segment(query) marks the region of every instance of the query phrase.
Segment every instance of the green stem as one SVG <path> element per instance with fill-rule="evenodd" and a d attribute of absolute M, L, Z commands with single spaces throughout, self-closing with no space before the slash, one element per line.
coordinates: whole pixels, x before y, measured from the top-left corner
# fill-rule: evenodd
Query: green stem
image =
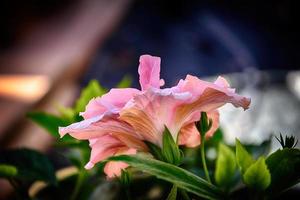
<path fill-rule="evenodd" d="M 203 136 L 201 139 L 201 156 L 203 167 L 207 181 L 210 183 L 211 183 L 211 181 L 207 167 L 205 156 L 205 139 Z"/>
<path fill-rule="evenodd" d="M 75 200 L 77 197 L 80 191 L 80 190 L 85 178 L 85 173 L 86 173 L 83 169 L 79 169 L 78 175 L 77 177 L 76 184 L 71 196 L 70 200 Z"/>

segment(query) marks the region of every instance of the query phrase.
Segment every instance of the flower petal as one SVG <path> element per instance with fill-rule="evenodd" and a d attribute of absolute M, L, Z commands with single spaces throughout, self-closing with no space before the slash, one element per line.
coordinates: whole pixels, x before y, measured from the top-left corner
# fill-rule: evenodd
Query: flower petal
<path fill-rule="evenodd" d="M 120 177 L 119 176 L 121 175 L 122 169 L 124 169 L 128 167 L 128 164 L 127 164 L 123 162 L 115 161 L 111 161 L 105 164 L 104 171 L 108 178 Z M 114 155 L 122 155 L 126 154 L 127 155 L 131 155 L 136 154 L 136 150 L 131 148 L 132 149 L 124 148 L 123 149 L 119 149 L 119 151 Z"/>
<path fill-rule="evenodd" d="M 109 134 L 121 140 L 125 144 L 129 147 L 136 148 L 140 150 L 147 150 L 146 146 L 139 136 L 129 124 L 117 118 L 120 115 L 111 114 L 113 115 L 103 115 L 84 120 L 80 122 L 72 124 L 66 127 L 60 127 L 59 130 L 60 135 L 62 136 L 68 133 L 73 137 L 80 140 L 95 139 L 104 135 Z"/>
<path fill-rule="evenodd" d="M 192 148 L 197 146 L 200 145 L 201 141 L 200 133 L 199 132 L 196 127 L 195 122 L 196 121 L 200 120 L 200 114 L 196 113 L 195 117 L 192 118 L 191 123 L 188 124 L 182 127 L 179 134 L 179 141 L 178 139 L 179 145 L 184 145 L 188 147 L 192 147 Z M 209 112 L 207 114 L 208 118 L 211 119 L 212 119 L 212 126 L 210 130 L 206 133 L 206 139 L 208 139 L 213 136 L 213 135 L 218 128 L 219 126 L 219 113 L 216 109 L 215 111 Z M 196 116 L 196 120 L 195 118 Z"/>
<path fill-rule="evenodd" d="M 90 141 L 91 153 L 90 160 L 85 167 L 87 169 L 91 169 L 96 163 L 101 161 L 109 157 L 114 155 L 115 153 L 119 151 L 120 148 L 124 148 L 124 145 L 118 140 L 110 135 L 104 135 L 97 138 L 95 142 L 95 140 L 91 142 Z"/>
<path fill-rule="evenodd" d="M 184 145 L 192 148 L 197 146 L 200 145 L 201 139 L 200 134 L 197 129 L 194 122 L 187 125 L 182 128 L 181 128 L 178 140 L 179 145 Z"/>
<path fill-rule="evenodd" d="M 158 57 L 147 55 L 142 55 L 140 58 L 140 63 L 139 67 L 138 72 L 140 76 L 140 83 L 142 90 L 146 90 L 151 87 L 158 88 L 162 85 L 164 84 L 163 80 L 160 80 L 160 65 L 161 61 L 160 57 Z"/>
<path fill-rule="evenodd" d="M 159 89 L 151 88 L 141 94 L 135 96 L 131 102 L 120 112 L 120 119 L 130 124 L 134 129 L 143 139 L 151 142 L 160 146 L 162 145 L 162 134 L 164 130 L 165 126 L 167 126 L 173 136 L 172 127 L 172 123 L 173 111 L 178 104 L 182 104 L 186 99 L 190 98 L 190 93 L 177 93 L 172 89 Z M 175 142 L 178 138 L 174 135 Z"/>
<path fill-rule="evenodd" d="M 179 107 L 176 112 L 175 123 L 181 124 L 187 121 L 191 115 L 195 112 L 199 111 L 210 112 L 222 106 L 227 103 L 231 103 L 236 107 L 242 107 L 245 109 L 249 108 L 250 100 L 251 99 L 235 94 L 233 89 L 229 88 L 229 85 L 224 78 L 220 77 L 216 80 L 217 84 L 207 82 L 201 80 L 196 77 L 188 75 L 185 80 L 180 81 L 177 87 L 179 91 L 184 92 L 190 92 L 193 96 L 190 102 L 186 104 Z"/>
<path fill-rule="evenodd" d="M 86 108 L 85 112 L 80 113 L 84 118 L 85 119 L 93 118 L 94 117 L 103 114 L 108 111 L 115 113 L 117 113 L 120 109 L 124 107 L 127 102 L 135 95 L 139 93 L 140 91 L 136 89 L 132 88 L 122 88 L 118 89 L 112 89 L 107 93 L 100 97 L 95 98 L 90 101 L 86 107 Z"/>
<path fill-rule="evenodd" d="M 212 119 L 212 126 L 208 132 L 207 132 L 205 136 L 207 138 L 205 139 L 211 138 L 219 127 L 219 114 L 218 110 L 214 110 L 216 111 L 208 112 L 207 115 L 208 119 Z"/>

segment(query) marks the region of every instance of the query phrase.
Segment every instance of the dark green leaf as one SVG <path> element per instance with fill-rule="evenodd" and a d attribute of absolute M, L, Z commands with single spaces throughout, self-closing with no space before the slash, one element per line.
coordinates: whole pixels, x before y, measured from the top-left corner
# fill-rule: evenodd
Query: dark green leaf
<path fill-rule="evenodd" d="M 128 187 L 131 181 L 131 177 L 130 173 L 126 170 L 122 170 L 121 176 L 120 179 L 121 183 L 126 187 Z"/>
<path fill-rule="evenodd" d="M 264 190 L 270 185 L 271 181 L 271 175 L 265 162 L 265 159 L 262 157 L 261 156 L 258 160 L 249 167 L 248 168 L 245 172 L 243 176 L 243 180 L 246 185 L 251 188 L 258 190 Z"/>
<path fill-rule="evenodd" d="M 79 113 L 84 111 L 86 106 L 91 99 L 95 97 L 98 97 L 104 94 L 106 91 L 105 89 L 101 87 L 97 80 L 91 80 L 87 86 L 83 89 L 79 98 L 76 102 L 74 110 L 75 110 L 75 113 Z"/>
<path fill-rule="evenodd" d="M 196 121 L 196 126 L 201 135 L 201 138 L 204 138 L 206 133 L 208 132 L 212 125 L 212 119 L 208 119 L 207 114 L 206 112 L 201 112 L 201 117 L 199 121 L 197 123 Z"/>
<path fill-rule="evenodd" d="M 217 161 L 216 162 L 215 179 L 217 184 L 224 187 L 228 187 L 232 184 L 235 173 L 236 167 L 235 155 L 233 151 L 228 147 L 225 145 L 221 143 L 219 145 Z"/>
<path fill-rule="evenodd" d="M 245 172 L 254 162 L 253 158 L 251 156 L 243 146 L 237 138 L 236 141 L 236 161 L 243 175 Z"/>
<path fill-rule="evenodd" d="M 181 154 L 178 146 L 174 140 L 170 132 L 166 126 L 163 135 L 163 144 L 162 153 L 165 161 L 169 163 L 177 165 L 180 164 L 181 160 Z"/>
<path fill-rule="evenodd" d="M 281 133 L 280 135 L 280 139 L 275 136 L 275 137 L 278 141 L 281 144 L 282 148 L 293 148 L 297 145 L 298 141 L 299 140 L 296 140 L 295 136 L 290 136 L 286 135 L 284 140 Z"/>
<path fill-rule="evenodd" d="M 131 166 L 136 168 L 140 170 L 153 175 L 159 178 L 170 182 L 174 184 L 179 188 L 184 189 L 187 191 L 204 198 L 211 199 L 218 199 L 222 198 L 222 192 L 217 188 L 213 185 L 209 183 L 205 180 L 195 175 L 190 172 L 176 166 L 160 161 L 150 158 L 144 155 L 137 155 L 133 156 L 125 155 L 120 156 L 112 157 L 107 160 L 120 161 L 125 162 Z"/>
<path fill-rule="evenodd" d="M 266 163 L 269 169 L 271 174 L 272 180 L 271 184 L 268 190 L 272 195 L 278 194 L 283 191 L 296 184 L 299 183 L 300 179 L 300 150 L 298 149 L 291 149 L 285 148 L 282 150 L 278 150 L 270 155 L 266 160 Z"/>
<path fill-rule="evenodd" d="M 11 178 L 17 175 L 18 171 L 16 167 L 12 165 L 2 164 L 0 164 L 0 178 Z"/>
<path fill-rule="evenodd" d="M 150 151 L 150 152 L 154 157 L 155 158 L 162 161 L 164 160 L 164 158 L 162 154 L 162 149 L 158 146 L 150 142 L 146 141 L 144 141 L 148 147 Z"/>
<path fill-rule="evenodd" d="M 64 120 L 59 117 L 55 116 L 56 115 L 49 114 L 42 112 L 31 112 L 27 114 L 28 117 L 35 122 L 45 129 L 53 136 L 57 138 L 60 138 L 58 131 L 58 127 L 61 126 L 66 126 L 67 124 Z"/>
<path fill-rule="evenodd" d="M 167 200 L 176 200 L 177 196 L 177 186 L 175 185 L 173 185 L 171 190 L 167 198 Z"/>
<path fill-rule="evenodd" d="M 56 181 L 55 172 L 51 163 L 46 156 L 36 151 L 27 149 L 19 149 L 15 150 L 6 150 L 1 152 L 0 162 L 1 164 L 12 165 L 17 168 L 18 173 L 17 174 L 14 178 L 21 180 L 27 180 L 29 181 L 42 180 L 53 184 L 57 182 Z"/>
<path fill-rule="evenodd" d="M 132 82 L 132 77 L 129 75 L 125 75 L 122 80 L 118 83 L 117 88 L 127 88 L 131 86 Z"/>

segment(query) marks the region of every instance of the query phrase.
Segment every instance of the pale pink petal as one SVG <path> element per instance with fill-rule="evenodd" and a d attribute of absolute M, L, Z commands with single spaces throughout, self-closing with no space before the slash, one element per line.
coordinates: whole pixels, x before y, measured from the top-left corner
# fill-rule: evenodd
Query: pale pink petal
<path fill-rule="evenodd" d="M 235 91 L 235 89 L 234 88 L 230 88 L 230 84 L 228 82 L 224 77 L 220 76 L 219 76 L 215 82 L 213 83 L 219 86 L 220 87 L 226 88 L 227 90 L 234 93 Z"/>
<path fill-rule="evenodd" d="M 190 122 L 191 120 L 191 116 L 193 116 L 193 113 L 198 112 L 206 112 L 208 113 L 213 111 L 217 109 L 227 103 L 230 103 L 237 107 L 241 107 L 248 108 L 249 104 L 250 104 L 250 100 L 244 97 L 234 94 L 228 94 L 223 91 L 214 89 L 215 88 L 206 88 L 202 94 L 200 94 L 196 99 L 194 96 L 194 101 L 191 103 L 183 104 L 177 107 L 175 111 L 175 116 L 173 120 L 174 123 L 180 126 L 184 125 L 186 122 Z"/>
<path fill-rule="evenodd" d="M 119 149 L 124 147 L 124 145 L 118 140 L 110 135 L 104 135 L 97 138 L 98 139 L 94 139 L 92 140 L 94 141 L 90 142 L 91 152 L 90 160 L 86 166 L 85 167 L 86 169 L 90 169 L 91 168 L 97 163 L 103 160 L 116 154 L 119 150 Z"/>
<path fill-rule="evenodd" d="M 221 76 L 220 75 L 214 83 L 215 84 L 221 87 L 228 88 L 230 87 L 230 85 L 226 79 Z"/>
<path fill-rule="evenodd" d="M 122 169 L 124 169 L 128 167 L 128 164 L 124 163 L 125 162 L 114 161 L 110 161 L 107 163 L 106 164 L 104 168 L 104 172 L 107 176 L 107 178 L 111 179 L 115 177 L 120 177 L 121 175 Z"/>
<path fill-rule="evenodd" d="M 130 106 L 126 106 L 120 113 L 120 119 L 129 123 L 135 130 L 139 134 L 146 140 L 161 146 L 162 134 L 165 125 L 169 129 L 175 141 L 177 140 L 177 137 L 181 128 L 188 124 L 200 119 L 195 120 L 195 114 L 199 115 L 200 112 L 205 112 L 210 113 L 227 103 L 230 103 L 237 107 L 242 107 L 246 110 L 250 103 L 250 99 L 244 97 L 234 93 L 229 89 L 224 87 L 229 85 L 224 85 L 224 79 L 222 82 L 222 86 L 206 82 L 192 76 L 187 76 L 187 80 L 181 80 L 177 87 L 162 89 L 151 89 L 143 92 L 142 94 L 136 95 L 130 103 Z M 215 122 L 208 136 L 211 136 L 218 126 L 218 114 L 213 115 Z"/>
<path fill-rule="evenodd" d="M 178 90 L 181 92 L 189 92 L 193 95 L 195 99 L 199 97 L 205 90 L 209 88 L 217 90 L 226 93 L 227 96 L 232 96 L 237 99 L 241 98 L 242 97 L 236 94 L 235 93 L 235 89 L 231 88 L 230 87 L 228 82 L 222 77 L 218 77 L 214 84 L 206 81 L 201 80 L 195 76 L 187 75 L 186 79 L 185 80 L 181 80 L 177 86 Z M 233 104 L 237 107 L 242 107 L 245 109 L 249 108 L 250 100 L 251 99 L 243 97 L 244 99 L 243 104 L 237 104 L 239 105 Z"/>
<path fill-rule="evenodd" d="M 200 120 L 200 114 L 196 113 L 195 117 L 191 118 L 192 120 L 191 119 L 192 122 L 182 127 L 180 131 L 179 138 L 179 143 L 180 145 L 184 145 L 188 147 L 195 147 L 199 145 L 200 145 L 201 139 L 200 134 L 196 127 L 195 122 L 196 121 Z M 211 119 L 212 119 L 212 126 L 210 130 L 206 133 L 206 139 L 207 139 L 211 138 L 219 126 L 219 113 L 216 109 L 215 111 L 209 112 L 207 114 L 208 118 Z"/>
<path fill-rule="evenodd" d="M 182 128 L 181 128 L 178 141 L 179 145 L 184 145 L 192 148 L 197 146 L 200 145 L 201 139 L 200 135 L 196 127 L 194 122 L 187 125 Z"/>
<path fill-rule="evenodd" d="M 135 95 L 139 93 L 140 91 L 136 89 L 130 88 L 122 88 L 118 89 L 112 89 L 107 93 L 100 97 L 95 98 L 90 101 L 86 107 L 86 111 L 80 114 L 86 119 L 92 118 L 99 115 L 103 114 L 108 111 L 115 113 L 118 113 L 119 110 L 124 107 L 127 102 Z"/>
<path fill-rule="evenodd" d="M 124 169 L 128 167 L 128 164 L 127 164 L 123 162 L 115 161 L 111 161 L 107 163 L 104 168 L 104 171 L 108 178 L 120 177 L 119 176 L 121 175 L 122 169 Z M 124 149 L 119 149 L 119 151 L 114 155 L 131 155 L 136 154 L 136 150 L 134 149 L 130 149 L 122 148 Z"/>
<path fill-rule="evenodd" d="M 172 89 L 164 89 L 162 90 L 153 88 L 146 91 L 141 94 L 135 96 L 130 104 L 130 106 L 126 106 L 120 113 L 120 119 L 130 124 L 134 129 L 143 139 L 151 142 L 160 146 L 162 141 L 162 134 L 166 125 L 171 132 L 171 133 L 175 141 L 177 138 L 177 134 L 173 134 L 174 133 L 172 125 L 173 110 L 175 109 L 177 105 L 181 104 L 192 96 L 188 93 L 177 93 Z"/>
<path fill-rule="evenodd" d="M 160 65 L 161 59 L 158 57 L 147 55 L 142 55 L 140 58 L 140 63 L 138 71 L 140 78 L 141 79 L 139 79 L 142 90 L 146 90 L 151 87 L 158 88 L 162 85 L 164 84 L 164 82 L 160 80 Z"/>
<path fill-rule="evenodd" d="M 208 132 L 207 132 L 205 136 L 206 136 L 206 139 L 211 138 L 219 127 L 219 113 L 216 109 L 215 111 L 209 112 L 207 113 L 207 117 L 210 119 L 212 119 L 212 126 Z"/>
<path fill-rule="evenodd" d="M 70 125 L 66 127 L 60 127 L 59 132 L 62 136 L 68 133 L 73 137 L 80 140 L 95 139 L 104 135 L 109 134 L 120 140 L 129 147 L 136 148 L 142 150 L 147 150 L 146 146 L 139 136 L 129 124 L 119 119 L 118 120 L 118 115 L 110 115 L 106 116 L 101 116 L 92 118 L 76 123 Z"/>

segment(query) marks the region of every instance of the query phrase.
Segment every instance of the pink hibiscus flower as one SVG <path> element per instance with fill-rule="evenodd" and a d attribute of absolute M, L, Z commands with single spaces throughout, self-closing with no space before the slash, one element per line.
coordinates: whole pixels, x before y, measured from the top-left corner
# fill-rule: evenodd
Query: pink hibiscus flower
<path fill-rule="evenodd" d="M 227 103 L 231 103 L 236 107 L 248 108 L 250 103 L 250 99 L 236 94 L 234 89 L 230 88 L 229 84 L 224 78 L 220 77 L 213 83 L 206 82 L 201 80 L 196 77 L 189 75 L 183 80 L 179 81 L 178 85 L 171 88 L 159 89 L 165 83 L 160 77 L 160 58 L 148 55 L 144 55 L 140 57 L 139 70 L 141 90 L 132 88 L 118 89 L 111 89 L 106 95 L 92 99 L 86 107 L 86 111 L 80 114 L 84 117 L 83 121 L 59 128 L 60 135 L 63 136 L 68 133 L 73 137 L 82 140 L 89 140 L 91 148 L 91 155 L 90 160 L 86 167 L 88 169 L 92 168 L 95 164 L 111 156 L 123 154 L 134 154 L 138 151 L 143 151 L 147 153 L 148 149 L 144 141 L 148 141 L 162 147 L 162 135 L 166 126 L 169 130 L 174 140 L 180 145 L 185 145 L 189 147 L 194 147 L 200 144 L 200 135 L 194 123 L 199 120 L 201 112 L 207 112 L 208 117 L 212 119 L 213 125 L 205 137 L 211 137 L 219 125 L 219 113 L 217 109 Z M 108 177 L 119 176 L 122 169 L 127 167 L 127 164 L 120 162 L 108 162 L 104 170 Z"/>

